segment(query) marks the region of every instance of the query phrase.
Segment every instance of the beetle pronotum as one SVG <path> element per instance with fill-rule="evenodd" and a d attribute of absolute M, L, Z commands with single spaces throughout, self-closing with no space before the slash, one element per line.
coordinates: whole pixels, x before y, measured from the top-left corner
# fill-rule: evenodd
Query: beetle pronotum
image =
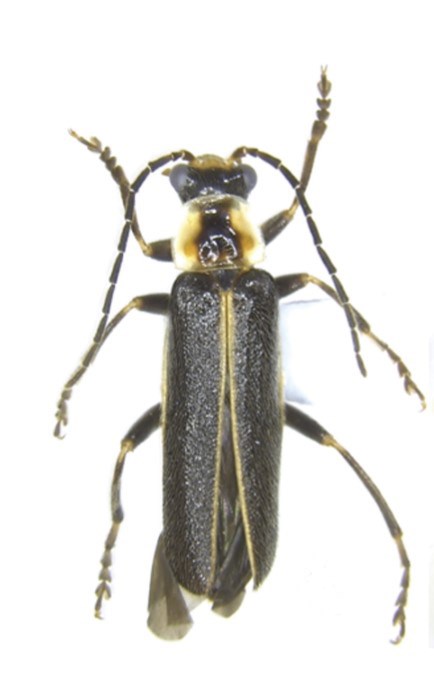
<path fill-rule="evenodd" d="M 113 329 L 133 309 L 167 316 L 168 323 L 164 365 L 162 402 L 153 406 L 132 427 L 122 441 L 112 483 L 112 525 L 105 544 L 95 609 L 99 617 L 103 600 L 110 597 L 112 553 L 123 517 L 120 495 L 121 478 L 126 456 L 161 425 L 163 436 L 164 458 L 163 476 L 164 524 L 155 554 L 151 579 L 148 626 L 156 635 L 168 639 L 183 638 L 192 624 L 189 608 L 190 597 L 211 599 L 213 610 L 228 617 L 241 605 L 247 583 L 251 580 L 257 588 L 271 569 L 276 546 L 279 469 L 282 433 L 284 423 L 317 442 L 335 448 L 355 472 L 375 500 L 395 542 L 403 572 L 393 621 L 397 628 L 396 644 L 405 633 L 405 615 L 410 565 L 398 523 L 378 488 L 346 449 L 317 422 L 283 399 L 279 354 L 278 325 L 278 301 L 311 283 L 317 286 L 342 307 L 351 332 L 355 355 L 362 375 L 366 373 L 359 346 L 359 332 L 372 339 L 396 365 L 407 392 L 416 394 L 424 406 L 424 398 L 400 357 L 371 331 L 369 324 L 351 304 L 331 260 L 324 248 L 305 194 L 319 142 L 325 132 L 331 86 L 324 68 L 321 73 L 317 114 L 309 140 L 300 179 L 296 178 L 278 159 L 256 148 L 240 147 L 227 160 L 211 155 L 196 156 L 183 149 L 151 161 L 131 184 L 120 165 L 98 138 L 87 139 L 70 133 L 99 156 L 119 186 L 125 209 L 125 219 L 98 329 L 78 369 L 65 384 L 58 405 L 55 435 L 60 438 L 67 423 L 67 403 L 72 391 Z M 334 288 L 305 272 L 275 278 L 254 266 L 263 259 L 266 245 L 278 237 L 301 206 L 317 251 L 331 278 Z M 137 296 L 109 322 L 110 309 L 130 230 L 146 256 L 162 261 L 173 261 L 181 271 L 170 293 Z M 150 174 L 170 164 L 164 171 L 185 206 L 186 219 L 174 238 L 147 243 L 141 234 L 135 209 L 135 196 Z M 270 218 L 259 227 L 252 224 L 247 213 L 247 199 L 257 180 L 254 170 L 242 160 L 248 155 L 274 167 L 296 191 L 291 207 Z"/>

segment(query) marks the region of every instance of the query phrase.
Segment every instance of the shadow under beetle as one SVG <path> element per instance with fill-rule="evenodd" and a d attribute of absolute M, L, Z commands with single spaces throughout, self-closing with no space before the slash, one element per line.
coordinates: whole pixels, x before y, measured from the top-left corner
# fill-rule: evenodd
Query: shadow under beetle
<path fill-rule="evenodd" d="M 249 580 L 259 587 L 271 569 L 276 548 L 279 470 L 283 424 L 322 444 L 335 448 L 355 472 L 375 500 L 395 542 L 403 572 L 393 620 L 397 632 L 393 643 L 398 643 L 404 635 L 410 563 L 402 539 L 402 531 L 380 491 L 354 458 L 319 423 L 283 400 L 278 331 L 279 300 L 310 284 L 315 284 L 343 308 L 350 331 L 360 373 L 366 374 L 357 336 L 361 333 L 373 340 L 395 362 L 407 393 L 415 393 L 425 405 L 424 398 L 400 357 L 371 331 L 369 324 L 352 305 L 324 248 L 305 195 L 319 142 L 325 132 L 331 85 L 323 68 L 319 85 L 320 99 L 299 180 L 278 159 L 256 148 L 240 147 L 227 160 L 211 155 L 196 157 L 183 149 L 150 162 L 131 185 L 112 153 L 95 138 L 88 140 L 70 133 L 99 156 L 119 186 L 125 209 L 125 220 L 98 329 L 79 367 L 67 382 L 59 398 L 55 435 L 60 438 L 67 423 L 67 400 L 113 328 L 133 309 L 167 316 L 168 321 L 161 402 L 147 411 L 132 427 L 122 441 L 112 483 L 112 525 L 105 544 L 95 609 L 99 618 L 103 600 L 110 597 L 112 553 L 123 517 L 120 488 L 125 458 L 156 429 L 162 427 L 164 454 L 163 477 L 163 530 L 155 551 L 150 588 L 148 625 L 155 634 L 166 639 L 182 639 L 193 623 L 188 609 L 203 598 L 211 600 L 213 610 L 227 618 L 240 607 Z M 301 206 L 317 251 L 331 278 L 334 287 L 304 272 L 275 278 L 254 266 L 263 260 L 266 245 L 278 237 Z M 113 296 L 131 230 L 145 255 L 160 261 L 173 261 L 181 271 L 170 294 L 153 294 L 136 297 L 108 323 Z M 135 196 L 150 174 L 173 162 L 174 166 L 164 171 L 185 206 L 185 219 L 175 238 L 148 243 L 142 237 L 135 210 Z M 256 182 L 256 172 L 242 160 L 249 154 L 278 170 L 296 192 L 290 208 L 276 214 L 259 227 L 253 225 L 247 215 L 247 199 Z"/>

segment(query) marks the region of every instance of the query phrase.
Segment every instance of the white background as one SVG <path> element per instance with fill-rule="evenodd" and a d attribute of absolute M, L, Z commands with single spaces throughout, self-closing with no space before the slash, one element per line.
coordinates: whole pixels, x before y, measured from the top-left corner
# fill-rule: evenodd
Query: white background
<path fill-rule="evenodd" d="M 310 412 L 350 449 L 383 490 L 401 524 L 413 565 L 406 640 L 396 649 L 387 642 L 400 573 L 395 548 L 373 501 L 337 455 L 289 432 L 284 437 L 279 550 L 273 571 L 259 592 L 249 593 L 241 610 L 227 622 L 203 606 L 194 614 L 195 626 L 183 642 L 165 644 L 146 630 L 146 602 L 152 554 L 161 525 L 161 448 L 158 434 L 127 461 L 123 489 L 126 518 L 115 554 L 113 594 L 101 623 L 92 618 L 93 595 L 103 541 L 109 526 L 109 485 L 120 438 L 141 413 L 159 399 L 159 369 L 164 327 L 158 317 L 130 316 L 114 335 L 72 397 L 67 438 L 60 443 L 51 436 L 56 396 L 87 346 L 96 326 L 123 218 L 116 187 L 100 163 L 65 132 L 70 127 L 109 143 L 131 179 L 153 157 L 181 147 L 225 155 L 241 144 L 256 145 L 283 158 L 296 174 L 300 169 L 314 113 L 320 65 L 328 65 L 332 88 L 332 114 L 308 192 L 325 245 L 354 304 L 406 360 L 420 386 L 429 393 L 428 343 L 434 331 L 432 312 L 433 42 L 430 2 L 370 2 L 192 2 L 4 2 L 0 18 L 1 93 L 1 187 L 2 389 L 0 610 L 2 671 L 88 672 L 211 672 L 272 669 L 277 672 L 432 671 L 428 618 L 429 557 L 433 554 L 433 499 L 432 408 L 419 415 L 417 400 L 406 397 L 391 364 L 362 341 L 370 378 L 360 384 L 352 358 L 330 330 L 324 304 L 310 327 L 302 328 L 300 359 L 307 373 L 319 372 Z M 271 248 L 264 266 L 274 274 L 308 270 L 325 278 L 301 215 Z M 132 240 L 114 304 L 117 309 L 137 294 L 168 291 L 176 271 L 143 258 Z M 139 203 L 142 230 L 148 239 L 172 235 L 180 210 L 165 177 L 156 176 L 143 189 Z M 292 196 L 280 177 L 265 167 L 252 200 L 252 217 L 260 221 L 284 207 Z M 345 321 L 338 317 L 336 333 L 348 336 Z"/>

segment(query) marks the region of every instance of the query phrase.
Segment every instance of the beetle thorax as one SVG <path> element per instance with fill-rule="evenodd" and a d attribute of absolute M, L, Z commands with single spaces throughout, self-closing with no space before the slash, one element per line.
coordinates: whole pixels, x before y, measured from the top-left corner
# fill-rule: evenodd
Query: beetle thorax
<path fill-rule="evenodd" d="M 217 195 L 213 194 L 199 197 L 188 202 L 185 206 L 186 216 L 173 242 L 173 256 L 176 267 L 185 271 L 195 271 L 225 268 L 249 268 L 264 259 L 265 245 L 259 228 L 253 225 L 247 215 L 247 204 L 243 199 L 229 195 Z"/>

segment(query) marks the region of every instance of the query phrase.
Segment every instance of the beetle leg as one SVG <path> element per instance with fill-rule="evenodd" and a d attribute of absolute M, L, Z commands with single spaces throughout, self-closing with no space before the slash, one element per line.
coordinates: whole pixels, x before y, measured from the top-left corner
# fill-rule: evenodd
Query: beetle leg
<path fill-rule="evenodd" d="M 135 213 L 135 197 L 142 185 L 149 175 L 169 163 L 181 160 L 186 160 L 190 161 L 194 159 L 194 155 L 185 149 L 172 152 L 149 162 L 129 187 L 129 191 L 127 197 L 124 201 L 125 209 L 125 221 L 130 227 L 142 251 L 146 256 L 155 257 L 160 260 L 172 260 L 170 244 L 170 240 L 153 243 L 147 243 L 142 236 Z M 169 257 L 160 257 L 161 250 L 156 253 L 154 246 L 164 247 Z"/>
<path fill-rule="evenodd" d="M 317 100 L 318 108 L 316 112 L 316 119 L 312 125 L 311 134 L 306 151 L 301 176 L 301 184 L 306 187 L 309 181 L 312 171 L 316 155 L 318 145 L 324 134 L 327 128 L 327 121 L 330 115 L 329 110 L 331 103 L 329 96 L 332 86 L 327 77 L 327 67 L 322 67 L 320 80 L 317 85 L 320 96 Z M 297 201 L 295 198 L 289 211 L 297 209 Z"/>
<path fill-rule="evenodd" d="M 401 579 L 400 590 L 395 604 L 396 608 L 393 618 L 393 625 L 397 627 L 398 633 L 391 643 L 398 644 L 405 635 L 405 614 L 410 576 L 410 562 L 402 540 L 402 531 L 393 513 L 376 485 L 348 451 L 343 447 L 316 421 L 293 406 L 285 403 L 285 422 L 288 426 L 320 444 L 335 448 L 350 466 L 372 496 L 384 518 L 390 533 L 396 544 L 403 573 Z"/>
<path fill-rule="evenodd" d="M 167 315 L 169 308 L 169 304 L 170 296 L 166 293 L 162 293 L 158 294 L 155 294 L 136 297 L 120 310 L 107 326 L 99 346 L 100 348 L 112 331 L 131 310 L 137 310 L 160 315 Z"/>
<path fill-rule="evenodd" d="M 106 146 L 103 146 L 102 142 L 96 137 L 92 137 L 88 139 L 78 134 L 73 130 L 70 129 L 69 132 L 71 136 L 87 147 L 88 150 L 97 154 L 102 162 L 110 173 L 114 181 L 119 185 L 122 200 L 125 207 L 130 188 L 130 184 L 122 167 L 117 162 L 117 158 L 112 155 L 110 147 Z"/>
<path fill-rule="evenodd" d="M 136 297 L 117 314 L 107 326 L 108 312 L 103 310 L 103 316 L 94 337 L 91 345 L 85 353 L 78 367 L 68 380 L 64 386 L 57 404 L 56 418 L 57 422 L 54 431 L 54 435 L 59 438 L 63 438 L 62 431 L 68 422 L 68 410 L 67 403 L 72 394 L 72 390 L 82 377 L 97 354 L 102 345 L 112 331 L 119 323 L 132 309 L 165 315 L 167 314 L 169 302 L 169 296 L 166 294 L 155 294 Z M 103 307 L 106 307 L 107 301 Z"/>
<path fill-rule="evenodd" d="M 147 254 L 161 261 L 172 260 L 170 239 L 154 242 L 150 244 L 146 244 L 141 237 L 134 208 L 134 194 L 139 188 L 149 173 L 168 161 L 175 160 L 181 156 L 189 156 L 189 153 L 174 153 L 150 163 L 131 186 L 116 158 L 112 155 L 109 147 L 104 147 L 99 139 L 95 137 L 87 139 L 70 130 L 70 134 L 90 150 L 98 155 L 115 181 L 119 186 L 123 203 L 129 214 L 124 223 L 118 245 L 118 252 L 109 277 L 109 286 L 106 293 L 102 309 L 102 315 L 90 346 L 84 355 L 79 366 L 65 384 L 57 404 L 56 417 L 57 421 L 54 431 L 55 437 L 62 438 L 62 432 L 68 421 L 68 412 L 67 405 L 72 393 L 72 389 L 81 378 L 96 355 L 102 343 L 120 319 L 118 313 L 118 319 L 114 324 L 110 324 L 110 330 L 106 331 L 113 298 L 127 245 L 130 228 L 143 243 L 139 242 L 142 248 L 146 247 Z M 146 308 L 136 307 L 146 311 Z"/>
<path fill-rule="evenodd" d="M 423 410 L 426 406 L 425 397 L 412 378 L 411 373 L 406 365 L 398 354 L 384 341 L 379 338 L 372 330 L 368 322 L 353 305 L 349 305 L 356 321 L 356 326 L 359 331 L 374 342 L 378 348 L 385 352 L 397 368 L 399 376 L 403 379 L 404 389 L 409 395 L 413 394 L 417 395 L 420 400 Z M 305 287 L 309 284 L 313 284 L 317 286 L 332 299 L 342 307 L 343 307 L 341 299 L 333 288 L 318 278 L 306 273 L 298 273 L 275 278 L 276 285 L 281 299 Z"/>
<path fill-rule="evenodd" d="M 105 542 L 104 552 L 101 561 L 102 567 L 99 576 L 100 582 L 96 590 L 97 600 L 95 606 L 95 616 L 100 618 L 103 599 L 109 599 L 111 595 L 110 585 L 111 581 L 112 550 L 115 545 L 119 529 L 124 516 L 120 498 L 121 480 L 125 459 L 128 453 L 132 451 L 140 444 L 149 437 L 151 433 L 157 429 L 160 424 L 161 414 L 161 404 L 157 404 L 148 410 L 130 429 L 121 442 L 121 449 L 117 459 L 112 484 L 111 497 L 112 524 Z"/>
<path fill-rule="evenodd" d="M 171 153 L 150 162 L 131 185 L 116 158 L 112 155 L 109 147 L 104 147 L 98 138 L 92 136 L 89 140 L 70 130 L 71 135 L 90 150 L 98 155 L 115 181 L 119 186 L 123 203 L 125 207 L 125 219 L 117 248 L 118 252 L 109 277 L 109 286 L 104 299 L 101 318 L 91 344 L 83 357 L 79 366 L 65 384 L 58 402 L 56 416 L 57 421 L 54 431 L 56 437 L 61 438 L 63 427 L 67 425 L 68 417 L 67 403 L 71 396 L 73 387 L 81 378 L 96 355 L 102 342 L 105 338 L 106 329 L 116 286 L 122 265 L 130 230 L 132 230 L 142 250 L 146 255 L 161 261 L 172 261 L 171 240 L 167 239 L 150 243 L 145 242 L 140 231 L 135 210 L 135 195 L 149 175 L 169 162 L 184 158 L 189 160 L 193 159 L 193 155 L 187 151 L 183 150 Z"/>
<path fill-rule="evenodd" d="M 321 97 L 317 99 L 318 108 L 316 112 L 317 119 L 313 123 L 309 140 L 307 146 L 300 180 L 300 184 L 306 189 L 312 172 L 318 145 L 324 134 L 327 128 L 327 122 L 329 115 L 329 108 L 332 101 L 328 98 L 331 88 L 331 84 L 327 77 L 327 68 L 321 68 L 321 78 L 318 84 L 318 89 Z M 275 239 L 282 231 L 292 220 L 300 203 L 295 196 L 290 207 L 272 217 L 262 224 L 261 228 L 266 245 Z"/>
<path fill-rule="evenodd" d="M 366 369 L 360 351 L 360 347 L 355 318 L 354 313 L 347 294 L 337 274 L 337 269 L 329 256 L 323 247 L 323 243 L 316 224 L 312 214 L 312 210 L 305 195 L 305 189 L 302 183 L 283 163 L 280 159 L 257 148 L 243 146 L 237 149 L 233 154 L 234 159 L 241 159 L 247 155 L 260 159 L 281 173 L 294 190 L 298 201 L 303 213 L 317 252 L 331 279 L 338 295 L 346 316 L 351 335 L 357 363 L 362 376 L 366 376 Z"/>
<path fill-rule="evenodd" d="M 126 176 L 122 167 L 117 163 L 117 159 L 111 153 L 111 149 L 107 146 L 103 146 L 102 142 L 96 137 L 92 137 L 88 139 L 78 134 L 74 131 L 70 130 L 70 134 L 81 143 L 86 146 L 88 150 L 97 154 L 119 187 L 124 207 L 126 209 L 129 202 L 132 187 Z M 133 208 L 130 220 L 126 225 L 129 233 L 130 226 L 134 234 L 137 239 L 142 250 L 146 255 L 160 261 L 172 261 L 171 244 L 171 239 L 169 239 L 147 243 L 142 238 L 139 227 L 136 213 Z M 150 173 L 166 163 L 170 161 L 175 161 L 179 158 L 187 157 L 192 158 L 189 153 L 185 151 L 170 154 L 150 163 L 145 170 L 147 176 L 143 177 L 143 172 L 138 176 L 142 178 L 140 185 Z"/>

